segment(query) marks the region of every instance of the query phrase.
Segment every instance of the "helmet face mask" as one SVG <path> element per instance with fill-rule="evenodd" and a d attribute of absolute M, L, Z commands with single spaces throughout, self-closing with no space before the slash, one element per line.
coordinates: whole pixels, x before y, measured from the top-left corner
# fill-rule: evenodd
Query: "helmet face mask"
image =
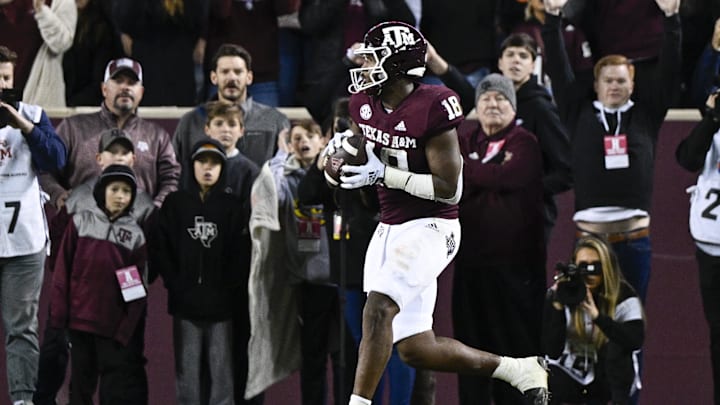
<path fill-rule="evenodd" d="M 372 95 L 378 94 L 384 85 L 401 77 L 422 77 L 425 71 L 426 52 L 427 46 L 425 39 L 413 26 L 400 22 L 385 22 L 372 27 L 365 36 L 364 45 L 355 51 L 356 55 L 363 56 L 364 62 L 361 67 L 350 69 L 351 83 L 347 90 L 353 94 L 361 92 Z"/>
<path fill-rule="evenodd" d="M 389 48 L 385 47 L 378 48 L 372 47 L 366 47 L 364 46 L 355 50 L 355 55 L 363 57 L 365 62 L 361 67 L 350 70 L 351 80 L 351 85 L 349 91 L 353 94 L 364 91 L 374 87 L 379 90 L 380 85 L 388 80 L 388 75 L 383 68 L 383 64 L 385 60 L 390 54 Z M 372 65 L 366 67 L 367 63 Z"/>

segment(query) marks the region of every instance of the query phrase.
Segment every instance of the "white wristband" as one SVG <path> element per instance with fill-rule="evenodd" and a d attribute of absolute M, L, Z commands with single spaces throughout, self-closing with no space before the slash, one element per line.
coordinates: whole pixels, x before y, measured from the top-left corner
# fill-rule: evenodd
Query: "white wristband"
<path fill-rule="evenodd" d="M 383 182 L 386 187 L 393 189 L 400 189 L 405 191 L 414 196 L 425 199 L 431 200 L 435 200 L 434 189 L 431 174 L 419 174 L 401 170 L 386 165 Z"/>

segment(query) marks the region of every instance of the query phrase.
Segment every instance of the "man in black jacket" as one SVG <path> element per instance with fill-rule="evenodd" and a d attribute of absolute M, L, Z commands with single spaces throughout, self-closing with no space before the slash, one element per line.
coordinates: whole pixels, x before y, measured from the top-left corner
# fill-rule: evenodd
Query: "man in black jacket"
<path fill-rule="evenodd" d="M 589 233 L 602 235 L 611 243 L 619 258 L 623 274 L 644 302 L 646 296 L 651 262 L 649 228 L 655 149 L 659 130 L 676 89 L 681 71 L 679 0 L 655 0 L 664 15 L 665 32 L 662 51 L 653 80 L 661 84 L 643 93 L 633 93 L 635 69 L 631 61 L 621 55 L 608 55 L 599 60 L 594 67 L 594 89 L 597 95 L 588 97 L 591 93 L 585 84 L 577 81 L 568 61 L 560 30 L 561 24 L 560 11 L 568 0 L 547 0 L 545 4 L 547 16 L 542 34 L 546 52 L 548 72 L 552 82 L 554 95 L 559 107 L 561 117 L 571 136 L 571 162 L 575 191 L 575 213 L 573 219 L 580 234 Z"/>
<path fill-rule="evenodd" d="M 533 72 L 538 47 L 534 40 L 526 34 L 511 34 L 501 45 L 498 67 L 504 76 L 512 80 L 516 92 L 517 102 L 516 123 L 536 136 L 540 145 L 543 159 L 543 170 L 545 237 L 547 243 L 557 216 L 557 208 L 554 195 L 570 189 L 572 184 L 570 170 L 570 143 L 566 128 L 561 122 L 556 108 L 548 91 L 539 84 Z M 459 93 L 464 111 L 470 111 L 475 105 L 475 91 L 460 72 L 453 66 L 448 64 L 435 50 L 432 46 L 428 46 L 428 67 L 449 87 Z"/>

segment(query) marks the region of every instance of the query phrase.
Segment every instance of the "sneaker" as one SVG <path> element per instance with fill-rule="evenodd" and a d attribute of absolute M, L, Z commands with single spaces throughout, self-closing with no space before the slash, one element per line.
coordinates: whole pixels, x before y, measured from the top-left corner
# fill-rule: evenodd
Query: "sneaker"
<path fill-rule="evenodd" d="M 522 377 L 515 386 L 522 391 L 524 395 L 529 401 L 528 403 L 534 405 L 546 405 L 549 403 L 548 374 L 549 369 L 546 360 L 540 357 L 527 357 L 519 360 L 523 369 Z"/>

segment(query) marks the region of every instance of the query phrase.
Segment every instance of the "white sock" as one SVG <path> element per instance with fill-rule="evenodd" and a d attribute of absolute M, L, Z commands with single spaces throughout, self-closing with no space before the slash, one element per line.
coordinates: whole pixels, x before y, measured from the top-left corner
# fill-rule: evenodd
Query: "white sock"
<path fill-rule="evenodd" d="M 372 401 L 359 396 L 354 394 L 352 394 L 350 398 L 349 405 L 371 405 Z"/>

